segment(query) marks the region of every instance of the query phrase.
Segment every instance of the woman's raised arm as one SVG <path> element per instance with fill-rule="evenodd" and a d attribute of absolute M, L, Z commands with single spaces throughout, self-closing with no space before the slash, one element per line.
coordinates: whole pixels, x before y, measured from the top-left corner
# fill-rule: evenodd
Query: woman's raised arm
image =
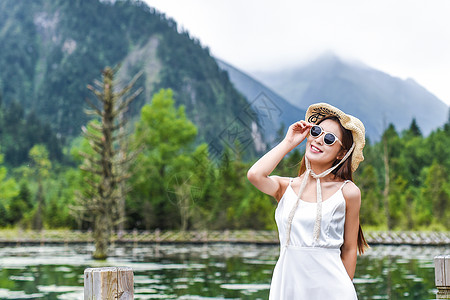
<path fill-rule="evenodd" d="M 257 161 L 248 171 L 247 176 L 249 180 L 256 188 L 265 193 L 274 197 L 276 197 L 280 188 L 280 184 L 279 177 L 270 175 L 282 159 L 288 153 L 301 143 L 307 136 L 310 128 L 313 125 L 304 121 L 299 121 L 290 126 L 286 135 L 282 142 L 281 142 Z"/>

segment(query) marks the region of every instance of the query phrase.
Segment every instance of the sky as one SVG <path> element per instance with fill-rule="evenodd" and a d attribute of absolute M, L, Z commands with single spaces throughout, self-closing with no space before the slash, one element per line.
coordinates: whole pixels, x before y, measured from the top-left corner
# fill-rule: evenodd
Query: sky
<path fill-rule="evenodd" d="M 263 71 L 281 71 L 304 63 L 325 52 L 333 52 L 343 58 L 360 61 L 373 68 L 403 79 L 412 78 L 450 106 L 450 0 L 379 0 L 375 1 L 361 0 L 289 0 L 143 0 L 150 6 L 172 18 L 178 23 L 179 30 L 188 31 L 192 37 L 198 39 L 202 46 L 209 48 L 212 55 L 229 63 L 245 72 L 252 74 Z"/>

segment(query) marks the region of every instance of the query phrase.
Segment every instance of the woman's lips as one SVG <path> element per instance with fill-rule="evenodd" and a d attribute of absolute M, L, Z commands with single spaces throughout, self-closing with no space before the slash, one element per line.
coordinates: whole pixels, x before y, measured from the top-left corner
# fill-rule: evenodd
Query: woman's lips
<path fill-rule="evenodd" d="M 324 152 L 320 150 L 320 149 L 313 145 L 312 144 L 310 148 L 313 153 L 319 153 Z"/>

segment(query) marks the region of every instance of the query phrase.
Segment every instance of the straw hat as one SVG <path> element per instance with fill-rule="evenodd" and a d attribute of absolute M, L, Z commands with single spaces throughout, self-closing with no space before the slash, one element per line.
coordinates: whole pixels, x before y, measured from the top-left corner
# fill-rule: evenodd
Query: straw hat
<path fill-rule="evenodd" d="M 329 116 L 334 116 L 338 118 L 342 126 L 348 130 L 352 131 L 353 140 L 355 144 L 355 147 L 352 154 L 352 172 L 356 171 L 358 167 L 360 162 L 364 160 L 363 151 L 365 144 L 365 128 L 362 122 L 357 118 L 351 115 L 346 114 L 332 105 L 325 103 L 317 103 L 311 105 L 307 110 L 305 117 L 305 120 L 310 123 L 316 124 L 322 119 Z"/>

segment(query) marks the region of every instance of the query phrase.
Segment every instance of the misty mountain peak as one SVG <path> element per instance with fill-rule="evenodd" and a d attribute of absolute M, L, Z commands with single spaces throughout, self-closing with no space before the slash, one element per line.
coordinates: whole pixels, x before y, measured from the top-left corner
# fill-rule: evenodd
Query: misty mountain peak
<path fill-rule="evenodd" d="M 410 78 L 404 80 L 372 68 L 362 62 L 348 58 L 343 58 L 332 52 L 328 51 L 319 55 L 307 63 L 284 71 L 268 72 L 254 74 L 261 82 L 286 99 L 293 105 L 304 110 L 311 104 L 319 102 L 327 102 L 361 119 L 366 126 L 366 134 L 373 140 L 378 140 L 387 124 L 393 123 L 398 130 L 407 129 L 414 117 L 424 134 L 428 134 L 431 130 L 443 125 L 447 119 L 448 106 L 414 80 Z"/>

